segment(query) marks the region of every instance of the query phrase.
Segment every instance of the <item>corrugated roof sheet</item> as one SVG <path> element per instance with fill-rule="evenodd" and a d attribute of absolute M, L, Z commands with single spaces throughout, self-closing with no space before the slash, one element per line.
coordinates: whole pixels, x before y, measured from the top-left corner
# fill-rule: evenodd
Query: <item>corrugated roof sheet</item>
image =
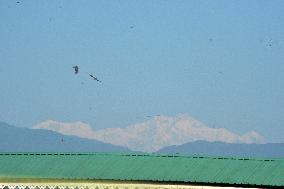
<path fill-rule="evenodd" d="M 0 154 L 0 180 L 7 179 L 77 179 L 114 180 L 137 181 L 150 181 L 183 182 L 213 184 L 238 185 L 271 186 L 284 186 L 284 159 L 248 159 L 226 158 L 200 157 L 170 155 L 128 154 L 88 153 L 22 153 L 8 154 Z"/>

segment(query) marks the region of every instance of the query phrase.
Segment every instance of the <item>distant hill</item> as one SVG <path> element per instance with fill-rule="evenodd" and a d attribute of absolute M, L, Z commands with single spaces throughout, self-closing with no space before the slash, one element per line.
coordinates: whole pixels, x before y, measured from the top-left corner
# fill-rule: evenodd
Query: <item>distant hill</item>
<path fill-rule="evenodd" d="M 284 157 L 284 143 L 279 143 L 257 144 L 237 144 L 217 142 L 196 141 L 196 142 L 187 143 L 182 145 L 166 147 L 156 152 L 161 153 L 169 154 L 176 153 L 190 155 L 200 155 L 211 156 L 242 157 L 258 157 L 277 158 Z"/>
<path fill-rule="evenodd" d="M 37 129 L 32 129 L 16 127 L 0 122 L 0 152 L 128 152 L 130 151 L 126 148 L 112 145 L 94 140 L 85 139 L 73 136 L 66 136 L 52 131 Z"/>

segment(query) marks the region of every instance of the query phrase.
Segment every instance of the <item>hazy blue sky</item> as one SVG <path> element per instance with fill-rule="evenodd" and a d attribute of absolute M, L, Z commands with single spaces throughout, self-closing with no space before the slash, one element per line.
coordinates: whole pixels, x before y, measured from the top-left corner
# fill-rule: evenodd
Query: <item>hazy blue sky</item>
<path fill-rule="evenodd" d="M 187 114 L 196 118 L 211 127 L 223 127 L 238 133 L 254 130 L 264 135 L 271 142 L 284 142 L 284 0 L 262 1 L 227 1 L 197 1 L 184 0 L 126 1 L 122 0 L 112 1 L 70 1 L 48 1 L 0 0 L 0 120 L 19 126 L 30 127 L 42 121 L 49 119 L 68 122 L 81 121 L 91 124 L 94 129 L 109 127 L 124 127 L 134 123 L 146 120 L 146 116 L 159 114 L 173 116 L 180 114 Z M 99 84 L 88 77 L 87 73 L 93 73 L 104 82 Z M 72 65 L 79 65 L 81 69 L 80 75 L 74 75 Z"/>

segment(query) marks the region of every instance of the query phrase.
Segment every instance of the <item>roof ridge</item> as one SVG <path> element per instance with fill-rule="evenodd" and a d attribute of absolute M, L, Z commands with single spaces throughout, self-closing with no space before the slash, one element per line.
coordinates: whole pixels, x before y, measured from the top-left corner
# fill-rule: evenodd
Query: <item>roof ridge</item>
<path fill-rule="evenodd" d="M 84 155 L 97 155 L 118 156 L 127 156 L 140 157 L 138 156 L 145 157 L 155 157 L 176 158 L 184 158 L 213 159 L 231 160 L 252 161 L 273 161 L 284 160 L 284 159 L 280 158 L 264 158 L 244 157 L 225 157 L 209 156 L 191 155 L 171 154 L 159 154 L 139 153 L 123 153 L 103 152 L 0 152 L 0 156 L 2 155 L 6 156 L 13 155 L 38 155 L 42 156 L 46 155 L 57 156 L 57 155 L 61 156 L 66 156 L 70 155 L 72 156 L 79 155 L 77 156 Z"/>
<path fill-rule="evenodd" d="M 268 186 L 284 186 L 284 182 L 282 178 L 284 166 L 284 159 L 278 160 L 228 157 L 220 157 L 188 156 L 177 154 L 154 154 L 140 153 L 85 153 L 53 152 L 21 152 L 15 153 L 11 152 L 7 153 L 0 153 L 0 180 L 11 179 L 59 179 L 74 180 L 81 179 L 86 181 L 93 180 L 147 181 L 177 183 L 175 182 L 186 183 L 210 183 L 231 185 Z"/>

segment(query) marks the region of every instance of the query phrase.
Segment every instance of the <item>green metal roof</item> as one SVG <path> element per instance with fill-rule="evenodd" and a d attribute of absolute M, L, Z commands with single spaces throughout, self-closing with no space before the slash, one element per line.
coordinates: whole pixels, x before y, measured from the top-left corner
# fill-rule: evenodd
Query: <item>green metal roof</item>
<path fill-rule="evenodd" d="M 212 184 L 237 185 L 270 186 L 284 186 L 284 159 L 248 159 L 226 158 L 200 157 L 170 155 L 130 154 L 86 153 L 18 153 L 12 154 L 0 153 L 0 180 L 11 179 L 75 179 L 83 180 L 90 179 L 95 180 L 138 181 L 171 182 L 182 182 Z"/>

